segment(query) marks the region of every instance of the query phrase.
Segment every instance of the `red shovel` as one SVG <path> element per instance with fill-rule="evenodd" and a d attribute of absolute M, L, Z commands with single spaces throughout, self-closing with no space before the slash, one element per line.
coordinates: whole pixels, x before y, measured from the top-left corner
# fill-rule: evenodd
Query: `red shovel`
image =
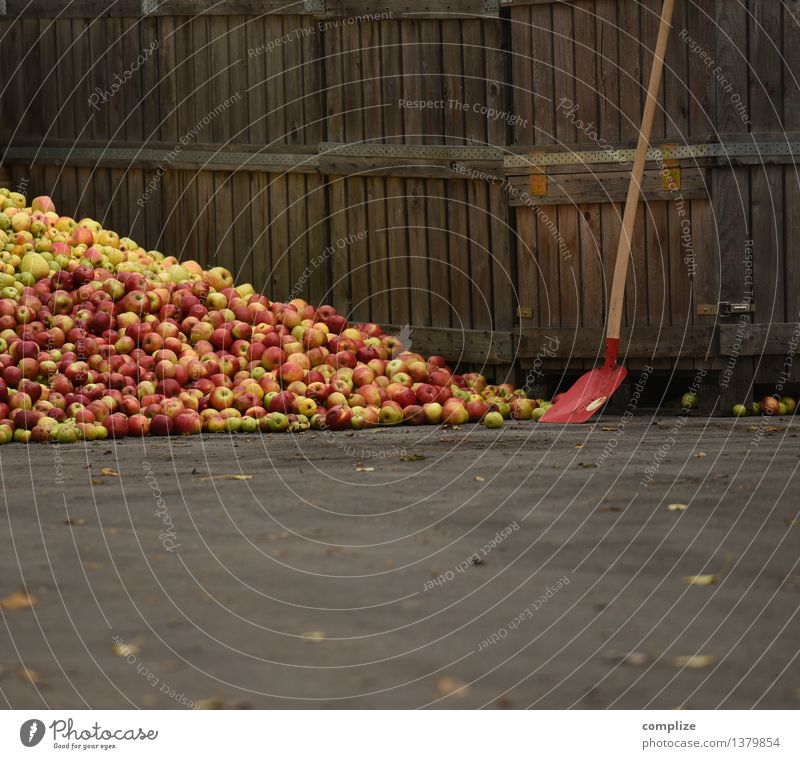
<path fill-rule="evenodd" d="M 540 422 L 574 424 L 586 422 L 600 408 L 619 387 L 627 374 L 627 370 L 617 362 L 626 279 L 631 250 L 633 229 L 636 217 L 641 185 L 661 78 L 675 0 L 664 0 L 656 46 L 643 116 L 626 203 L 616 259 L 610 299 L 606 341 L 605 361 L 602 368 L 597 368 L 584 375 L 550 407 L 541 418 Z"/>

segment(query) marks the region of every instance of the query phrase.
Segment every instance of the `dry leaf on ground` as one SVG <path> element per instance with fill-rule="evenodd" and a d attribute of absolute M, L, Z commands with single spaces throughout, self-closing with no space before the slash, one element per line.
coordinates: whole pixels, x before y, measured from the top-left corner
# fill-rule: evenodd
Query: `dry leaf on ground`
<path fill-rule="evenodd" d="M 0 600 L 0 607 L 5 611 L 16 611 L 34 607 L 38 604 L 38 600 L 36 596 L 27 593 L 23 591 L 18 591 L 13 593 L 4 599 Z"/>
<path fill-rule="evenodd" d="M 719 578 L 718 575 L 712 574 L 706 574 L 702 575 L 688 576 L 684 578 L 688 585 L 705 586 L 711 585 L 717 582 Z"/>
<path fill-rule="evenodd" d="M 452 696 L 456 698 L 466 698 L 470 692 L 470 687 L 460 679 L 455 677 L 447 676 L 440 679 L 437 683 L 437 690 L 440 695 L 445 696 Z"/>
<path fill-rule="evenodd" d="M 32 685 L 41 686 L 44 684 L 43 678 L 41 674 L 35 670 L 21 666 L 17 670 L 17 675 L 22 681 Z"/>
<path fill-rule="evenodd" d="M 691 656 L 680 656 L 674 657 L 673 662 L 676 667 L 681 667 L 697 669 L 711 667 L 716 661 L 716 657 L 709 655 L 693 655 Z"/>
<path fill-rule="evenodd" d="M 667 506 L 669 511 L 684 511 L 688 508 L 688 504 L 676 503 L 672 503 Z"/>
<path fill-rule="evenodd" d="M 100 472 L 100 476 L 118 477 L 119 473 L 113 469 L 109 467 L 103 467 Z"/>
<path fill-rule="evenodd" d="M 223 480 L 248 480 L 252 479 L 252 475 L 236 474 L 220 474 L 222 475 L 217 475 L 202 477 L 201 476 L 200 481 Z"/>

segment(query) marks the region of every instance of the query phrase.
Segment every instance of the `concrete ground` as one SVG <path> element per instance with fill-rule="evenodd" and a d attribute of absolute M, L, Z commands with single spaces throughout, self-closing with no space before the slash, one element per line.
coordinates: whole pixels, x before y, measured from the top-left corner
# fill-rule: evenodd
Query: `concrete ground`
<path fill-rule="evenodd" d="M 640 416 L 626 424 L 617 416 L 574 429 L 515 422 L 496 432 L 479 427 L 398 429 L 350 433 L 131 440 L 68 446 L 4 446 L 0 451 L 4 514 L 0 522 L 0 691 L 4 707 L 203 708 L 478 708 L 798 707 L 800 700 L 799 636 L 800 548 L 798 422 L 788 419 L 708 420 L 683 416 L 650 418 Z"/>

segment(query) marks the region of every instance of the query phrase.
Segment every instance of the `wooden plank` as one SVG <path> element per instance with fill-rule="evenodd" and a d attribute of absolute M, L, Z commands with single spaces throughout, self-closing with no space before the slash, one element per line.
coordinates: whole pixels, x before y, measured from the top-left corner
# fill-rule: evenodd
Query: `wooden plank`
<path fill-rule="evenodd" d="M 783 104 L 784 128 L 779 134 L 793 133 L 800 129 L 800 78 L 797 73 L 800 69 L 800 0 L 786 0 L 784 4 L 782 52 L 783 62 Z"/>
<path fill-rule="evenodd" d="M 451 308 L 450 277 L 447 238 L 448 238 L 448 228 L 446 194 L 446 185 L 444 181 L 435 179 L 428 182 L 427 213 L 427 247 L 429 262 L 431 314 L 431 323 L 435 326 L 451 326 Z M 374 315 L 373 320 L 381 321 Z"/>
<path fill-rule="evenodd" d="M 695 322 L 692 307 L 692 290 L 694 273 L 692 263 L 684 259 L 694 254 L 694 231 L 691 225 L 691 210 L 689 202 L 682 194 L 665 203 L 666 213 L 665 224 L 662 233 L 666 235 L 666 247 L 668 258 L 667 274 L 669 290 L 669 299 L 667 303 L 669 311 L 667 323 L 677 326 Z"/>
<path fill-rule="evenodd" d="M 421 58 L 421 21 L 406 21 L 401 26 L 403 86 L 403 99 L 407 101 L 421 101 L 423 92 Z M 422 111 L 417 108 L 402 108 L 405 142 L 417 144 L 426 144 L 426 138 L 423 132 L 423 124 Z"/>
<path fill-rule="evenodd" d="M 504 49 L 506 43 L 503 23 L 499 20 L 484 21 L 484 57 L 486 85 L 484 99 L 491 113 L 500 114 L 507 114 L 507 116 L 489 116 L 487 126 L 487 142 L 491 145 L 504 145 L 508 143 L 511 132 L 509 121 L 516 123 L 516 115 L 513 111 L 509 89 L 506 85 L 508 61 Z"/>
<path fill-rule="evenodd" d="M 750 176 L 751 196 L 751 214 L 755 284 L 755 322 L 778 322 L 788 318 L 785 314 L 784 227 L 783 170 L 779 167 L 767 166 L 753 169 Z M 797 313 L 789 315 L 792 319 Z"/>
<path fill-rule="evenodd" d="M 533 82 L 534 70 L 532 54 L 532 31 L 528 9 L 510 8 L 510 52 L 511 78 L 508 86 L 512 112 L 521 118 L 512 126 L 512 145 L 533 144 L 535 140 L 534 87 Z"/>
<path fill-rule="evenodd" d="M 582 204 L 577 207 L 579 226 L 580 294 L 579 304 L 581 315 L 580 322 L 581 326 L 600 327 L 604 324 L 606 296 L 603 278 L 601 243 L 601 206 L 597 204 Z"/>
<path fill-rule="evenodd" d="M 688 88 L 689 76 L 686 44 L 680 39 L 679 32 L 688 26 L 688 3 L 677 3 L 674 12 L 672 26 L 674 31 L 669 40 L 664 69 L 661 101 L 664 106 L 663 118 L 657 114 L 657 123 L 663 126 L 660 133 L 653 132 L 652 142 L 671 141 L 682 144 L 689 134 L 689 106 L 690 92 Z M 650 6 L 654 27 L 653 44 L 657 36 L 658 18 L 662 4 L 658 2 Z M 651 55 L 645 70 L 649 71 L 652 59 Z"/>
<path fill-rule="evenodd" d="M 384 122 L 384 112 L 389 109 L 397 109 L 397 105 L 393 103 L 386 103 L 382 100 L 381 93 L 382 58 L 380 40 L 380 26 L 378 22 L 366 21 L 360 24 L 361 36 L 361 58 L 363 67 L 362 76 L 362 98 L 364 119 L 363 126 L 363 137 L 368 140 L 381 142 L 385 133 Z"/>
<path fill-rule="evenodd" d="M 178 93 L 176 79 L 177 56 L 175 30 L 175 20 L 170 17 L 158 18 L 159 47 L 157 53 L 159 82 L 158 80 L 159 112 L 161 119 L 159 125 L 159 139 L 165 142 L 177 143 L 180 136 L 178 117 Z M 214 62 L 220 64 L 221 60 Z"/>
<path fill-rule="evenodd" d="M 388 21 L 380 24 L 382 69 L 381 76 L 382 101 L 386 106 L 384 114 L 384 129 L 383 142 L 390 143 L 404 143 L 403 123 L 404 115 L 397 105 L 403 93 L 401 24 L 396 21 Z M 328 112 L 332 109 L 329 103 Z M 333 134 L 329 129 L 329 135 Z"/>
<path fill-rule="evenodd" d="M 159 87 L 160 83 L 158 56 L 153 54 L 160 42 L 158 38 L 159 32 L 156 19 L 152 17 L 147 17 L 139 20 L 138 26 L 140 47 L 142 51 L 148 50 L 148 59 L 141 68 L 141 80 L 142 100 L 141 104 L 143 144 L 158 138 L 160 121 Z M 193 25 L 193 34 L 192 47 L 196 50 L 200 49 L 199 40 L 197 34 L 198 27 L 204 27 L 204 21 L 200 20 Z M 206 64 L 205 60 L 196 60 L 196 82 L 206 81 L 201 76 Z M 202 54 L 197 59 L 205 58 Z"/>
<path fill-rule="evenodd" d="M 307 287 L 309 302 L 315 305 L 320 305 L 328 300 L 328 263 L 326 259 L 318 260 L 323 253 L 328 237 L 326 198 L 326 183 L 322 178 L 312 175 L 306 177 L 308 191 L 306 208 L 308 230 L 307 235 L 310 260 L 309 264 L 312 270 Z"/>
<path fill-rule="evenodd" d="M 687 357 L 704 357 L 714 339 L 714 329 L 710 327 L 674 327 L 652 326 L 622 331 L 621 348 L 626 358 Z M 557 357 L 580 359 L 595 359 L 603 354 L 605 335 L 603 328 L 585 327 L 580 330 L 568 329 L 549 329 L 524 330 L 520 332 L 518 358 L 531 358 L 541 354 L 546 346 L 554 347 Z"/>
<path fill-rule="evenodd" d="M 529 195 L 530 181 L 528 177 L 512 176 L 508 182 L 518 191 L 511 194 L 510 202 L 512 206 L 610 202 L 625 201 L 630 179 L 630 173 L 623 171 L 592 172 L 585 170 L 579 173 L 549 175 L 547 185 L 547 194 L 542 196 Z M 707 197 L 708 191 L 704 173 L 698 169 L 684 169 L 682 172 L 680 193 L 685 199 Z M 649 201 L 674 199 L 674 193 L 664 188 L 659 170 L 647 170 L 641 182 L 643 197 Z"/>
<path fill-rule="evenodd" d="M 143 113 L 143 94 L 142 86 L 143 74 L 142 70 L 147 64 L 140 42 L 139 19 L 122 19 L 122 36 L 125 63 L 132 75 L 123 88 L 126 113 L 123 133 L 126 140 L 143 142 L 145 135 Z M 90 67 L 90 57 L 86 56 L 85 60 L 86 70 Z M 87 54 L 90 50 L 86 44 L 81 44 Z M 186 49 L 191 49 L 191 43 L 186 39 Z M 139 60 L 144 60 L 144 64 L 139 64 Z M 189 85 L 189 92 L 193 88 Z M 94 21 L 89 27 L 94 26 Z"/>
<path fill-rule="evenodd" d="M 622 60 L 624 55 L 625 64 L 620 66 L 619 83 L 620 140 L 637 140 L 641 123 L 643 90 L 642 77 L 642 54 L 640 20 L 640 3 L 623 2 L 618 4 L 618 43 L 619 49 L 618 60 Z"/>
<path fill-rule="evenodd" d="M 559 262 L 559 281 L 561 304 L 559 326 L 576 327 L 580 325 L 581 309 L 580 297 L 581 287 L 581 272 L 579 252 L 579 231 L 576 206 L 572 205 L 560 205 L 557 210 L 558 230 L 560 239 Z"/>
<path fill-rule="evenodd" d="M 242 172 L 235 172 L 232 176 L 230 181 L 232 205 L 232 233 L 235 270 L 232 270 L 238 283 L 252 283 L 254 279 L 251 195 L 250 178 L 249 174 Z M 302 181 L 302 175 L 295 175 Z"/>
<path fill-rule="evenodd" d="M 248 140 L 249 128 L 251 121 L 247 68 L 249 64 L 249 56 L 247 52 L 247 29 L 248 19 L 243 16 L 230 16 L 228 20 L 228 44 L 229 48 L 228 59 L 231 65 L 228 71 L 229 77 L 229 89 L 228 96 L 239 94 L 240 98 L 231 104 L 223 115 L 228 117 L 230 125 L 230 131 L 227 140 L 236 142 Z M 298 71 L 287 72 L 287 78 L 293 81 L 298 81 Z M 302 104 L 298 102 L 295 108 L 300 108 Z M 301 83 L 297 90 L 302 89 Z"/>
<path fill-rule="evenodd" d="M 345 232 L 348 241 L 350 290 L 352 303 L 350 318 L 360 321 L 369 321 L 372 296 L 370 285 L 369 238 L 367 218 L 367 199 L 366 180 L 362 178 L 351 178 L 346 180 L 348 185 L 347 192 L 348 203 L 347 224 Z"/>
<path fill-rule="evenodd" d="M 455 181 L 447 184 L 447 192 L 448 246 L 450 266 L 449 287 L 453 312 L 452 323 L 454 328 L 470 328 L 472 324 L 472 306 L 471 302 L 472 290 L 470 279 L 469 228 L 467 196 L 467 183 L 463 181 Z"/>
<path fill-rule="evenodd" d="M 780 322 L 773 323 L 753 324 L 742 326 L 735 324 L 724 324 L 719 327 L 719 353 L 724 356 L 786 356 L 792 342 L 796 344 L 799 337 L 797 322 L 784 323 Z M 772 382 L 777 378 L 773 374 Z"/>
<path fill-rule="evenodd" d="M 410 310 L 408 249 L 405 209 L 407 202 L 403 180 L 392 178 L 386 180 L 386 186 L 389 257 L 389 263 L 391 294 L 391 319 L 395 324 L 406 325 L 410 323 Z"/>
<path fill-rule="evenodd" d="M 617 3 L 612 0 L 595 0 L 595 10 L 597 21 L 596 42 L 597 46 L 598 90 L 598 135 L 608 144 L 617 145 L 620 137 L 619 90 L 619 59 L 617 19 Z"/>
<path fill-rule="evenodd" d="M 498 183 L 491 183 L 487 186 L 489 199 L 488 213 L 489 219 L 489 251 L 491 255 L 491 277 L 493 292 L 492 325 L 495 330 L 511 329 L 516 323 L 517 297 L 509 297 L 516 287 L 511 250 L 508 193 Z"/>
<path fill-rule="evenodd" d="M 536 209 L 537 228 L 536 233 L 536 250 L 541 279 L 539 287 L 539 323 L 542 328 L 560 327 L 561 323 L 560 319 L 561 305 L 561 289 L 559 279 L 559 245 L 561 240 L 558 234 L 558 227 L 557 206 L 541 206 Z"/>
<path fill-rule="evenodd" d="M 267 110 L 266 114 L 267 132 L 267 144 L 274 146 L 286 143 L 286 134 L 284 110 L 285 98 L 285 82 L 284 45 L 275 43 L 284 37 L 282 18 L 269 18 L 265 19 L 265 34 L 266 44 L 273 43 L 271 47 L 264 53 L 260 55 L 264 61 L 266 76 L 264 87 L 266 92 Z M 336 57 L 328 60 L 328 65 L 336 65 Z"/>
<path fill-rule="evenodd" d="M 456 20 L 444 20 L 442 24 L 442 70 L 446 73 L 443 84 L 443 96 L 448 102 L 461 103 L 465 102 L 464 88 L 462 50 L 461 41 L 461 22 Z M 466 144 L 466 115 L 461 107 L 447 107 L 444 112 L 444 127 L 445 143 L 450 144 Z"/>
<path fill-rule="evenodd" d="M 270 204 L 269 219 L 271 259 L 270 281 L 273 300 L 283 300 L 290 292 L 293 284 L 290 280 L 290 266 L 288 258 L 290 243 L 290 229 L 289 231 L 287 180 L 285 176 L 276 174 L 271 176 L 269 187 L 269 200 Z"/>
<path fill-rule="evenodd" d="M 411 19 L 419 17 L 434 18 L 451 18 L 464 17 L 468 18 L 497 16 L 497 9 L 490 9 L 484 0 L 380 0 L 380 2 L 365 2 L 361 0 L 326 0 L 324 17 L 356 17 L 366 14 L 395 19 Z"/>
<path fill-rule="evenodd" d="M 783 74 L 784 69 L 781 50 L 782 6 L 772 0 L 750 0 L 748 68 L 749 72 L 750 114 L 753 132 L 783 130 L 784 79 Z M 735 108 L 734 91 L 728 95 Z"/>
<path fill-rule="evenodd" d="M 533 209 L 525 208 L 516 208 L 515 213 L 516 226 L 513 237 L 516 253 L 516 284 L 518 296 L 515 300 L 521 309 L 530 309 L 530 316 L 525 312 L 519 315 L 518 322 L 521 328 L 526 329 L 538 326 L 539 320 L 539 301 L 538 284 L 539 278 L 536 257 L 536 223 Z"/>
<path fill-rule="evenodd" d="M 535 6 L 530 8 L 530 16 L 533 58 L 533 80 L 536 144 L 552 144 L 556 142 L 555 119 L 555 108 L 558 101 L 555 97 L 554 86 L 554 43 L 552 6 Z"/>
<path fill-rule="evenodd" d="M 127 17 L 136 17 L 143 16 L 142 0 L 115 0 L 110 4 L 105 0 L 71 0 L 66 4 L 61 0 L 6 0 L 6 15 L 10 17 L 27 16 L 52 17 L 53 16 L 94 18 L 104 16 Z M 205 0 L 159 0 L 156 7 L 148 14 L 164 16 L 223 15 L 237 14 L 260 15 L 266 13 L 282 14 L 302 12 L 305 6 L 302 0 L 223 0 L 210 4 Z"/>
<path fill-rule="evenodd" d="M 553 66 L 554 83 L 553 98 L 550 108 L 555 110 L 555 135 L 559 143 L 575 143 L 578 138 L 578 132 L 571 119 L 565 115 L 570 108 L 570 103 L 576 104 L 575 53 L 573 7 L 567 4 L 555 4 L 552 8 L 553 29 L 552 36 L 554 49 Z"/>
<path fill-rule="evenodd" d="M 412 334 L 414 351 L 426 355 L 441 355 L 449 361 L 454 362 L 497 365 L 510 363 L 514 357 L 513 335 L 509 332 L 496 332 L 486 330 L 434 328 L 414 326 Z M 407 323 L 382 325 L 389 334 L 398 334 Z"/>
<path fill-rule="evenodd" d="M 283 142 L 292 145 L 302 144 L 304 137 L 304 116 L 303 107 L 304 95 L 303 62 L 302 57 L 303 49 L 296 39 L 296 30 L 303 27 L 303 18 L 292 16 L 283 18 L 284 26 L 284 35 L 288 38 L 293 38 L 290 43 L 284 46 L 284 67 L 283 74 L 285 93 L 285 136 Z"/>
<path fill-rule="evenodd" d="M 252 241 L 253 271 L 253 284 L 257 292 L 272 298 L 272 289 L 270 279 L 270 249 L 268 175 L 250 173 L 251 201 L 251 212 L 253 236 Z"/>
<path fill-rule="evenodd" d="M 306 207 L 306 177 L 299 174 L 289 174 L 286 178 L 288 197 L 289 240 L 290 246 L 287 253 L 289 276 L 289 292 L 295 289 L 310 261 L 308 246 Z"/>
<path fill-rule="evenodd" d="M 469 182 L 467 189 L 469 233 L 468 239 L 469 271 L 469 285 L 471 290 L 472 314 L 471 326 L 478 329 L 482 328 L 491 329 L 493 305 L 490 256 L 491 246 L 488 213 L 488 182 Z"/>
<path fill-rule="evenodd" d="M 694 260 L 696 268 L 692 289 L 693 301 L 692 305 L 693 323 L 701 325 L 712 324 L 716 321 L 716 317 L 711 315 L 697 315 L 697 307 L 701 304 L 716 303 L 719 299 L 719 271 L 714 258 L 715 254 L 713 236 L 712 206 L 710 201 L 698 199 L 691 201 L 692 240 Z"/>
<path fill-rule="evenodd" d="M 211 77 L 209 81 L 209 91 L 210 95 L 209 114 L 224 103 L 231 94 L 229 82 L 229 66 L 231 62 L 229 53 L 228 26 L 228 20 L 224 17 L 208 18 L 209 50 L 205 53 L 210 59 Z M 224 111 L 216 116 L 205 130 L 204 138 L 216 144 L 226 143 L 231 139 L 230 116 Z M 278 96 L 283 104 L 283 99 Z"/>
<path fill-rule="evenodd" d="M 652 326 L 661 324 L 665 325 L 670 324 L 670 307 L 672 250 L 670 244 L 668 214 L 667 207 L 671 201 L 658 201 L 645 203 L 646 274 L 648 297 L 647 323 Z"/>
<path fill-rule="evenodd" d="M 582 2 L 574 5 L 573 12 L 574 42 L 575 104 L 578 105 L 580 118 L 586 123 L 590 123 L 596 128 L 599 122 L 597 68 L 599 64 L 597 50 L 595 9 L 594 2 Z"/>
<path fill-rule="evenodd" d="M 329 220 L 331 237 L 330 241 L 332 278 L 331 289 L 332 303 L 339 313 L 349 316 L 352 308 L 349 251 L 346 242 L 348 230 L 348 179 L 339 177 L 332 180 L 329 185 L 329 199 L 330 213 Z"/>
<path fill-rule="evenodd" d="M 714 79 L 708 75 L 708 68 L 700 55 L 690 53 L 687 47 L 686 54 L 688 60 L 689 132 L 690 136 L 705 140 L 713 139 L 715 132 L 714 122 L 715 116 L 715 86 Z M 689 5 L 687 27 L 701 48 L 712 54 L 715 49 L 715 40 L 717 28 L 714 22 L 715 0 L 694 0 Z M 681 30 L 675 29 L 679 36 Z"/>
<path fill-rule="evenodd" d="M 467 145 L 487 145 L 487 119 L 478 110 L 485 105 L 486 95 L 486 85 L 484 60 L 486 53 L 483 43 L 482 22 L 477 20 L 466 20 L 461 22 L 462 26 L 462 41 L 464 85 L 465 125 L 465 136 Z"/>
<path fill-rule="evenodd" d="M 56 126 L 55 134 L 60 137 L 75 139 L 77 135 L 77 127 L 78 109 L 73 106 L 67 93 L 72 93 L 76 77 L 74 62 L 72 19 L 62 19 L 55 23 L 57 67 L 57 78 L 60 83 L 64 83 L 64 96 L 60 100 L 60 104 Z M 116 100 L 119 107 L 119 98 L 113 98 L 109 104 L 113 107 Z"/>
<path fill-rule="evenodd" d="M 420 180 L 406 180 L 407 197 L 408 251 L 410 279 L 411 323 L 415 325 L 429 325 L 431 317 L 430 282 L 426 229 L 426 215 L 427 193 L 425 183 Z"/>

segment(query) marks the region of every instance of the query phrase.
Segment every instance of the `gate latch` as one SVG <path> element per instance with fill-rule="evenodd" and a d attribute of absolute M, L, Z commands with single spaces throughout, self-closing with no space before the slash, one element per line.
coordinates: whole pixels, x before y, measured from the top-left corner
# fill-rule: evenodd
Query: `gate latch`
<path fill-rule="evenodd" d="M 697 306 L 697 315 L 713 315 L 726 316 L 751 313 L 755 312 L 755 304 L 751 302 L 741 302 L 733 303 L 725 301 L 715 304 L 701 304 Z"/>

